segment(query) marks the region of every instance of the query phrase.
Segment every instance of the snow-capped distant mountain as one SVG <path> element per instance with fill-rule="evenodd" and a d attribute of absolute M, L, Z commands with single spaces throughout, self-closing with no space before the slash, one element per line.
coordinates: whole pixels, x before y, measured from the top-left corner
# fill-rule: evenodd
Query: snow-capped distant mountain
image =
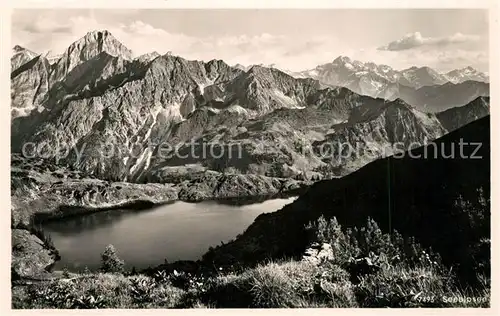
<path fill-rule="evenodd" d="M 18 45 L 17 45 L 12 48 L 11 64 L 11 71 L 14 71 L 21 66 L 36 57 L 38 54 L 30 50 Z"/>
<path fill-rule="evenodd" d="M 62 56 L 63 55 L 54 55 L 50 56 L 50 55 L 46 57 L 49 63 L 49 64 L 53 65 L 57 63 L 58 61 Z"/>
<path fill-rule="evenodd" d="M 340 56 L 331 63 L 320 65 L 313 69 L 297 73 L 291 74 L 296 77 L 301 78 L 314 78 L 325 84 L 332 86 L 340 86 L 345 87 L 357 93 L 374 97 L 388 99 L 394 99 L 397 94 L 397 87 L 395 86 L 398 82 L 400 75 L 390 67 L 385 65 L 377 65 L 373 63 L 363 63 L 349 58 L 345 56 Z"/>
<path fill-rule="evenodd" d="M 390 100 L 401 98 L 407 102 L 426 111 L 432 111 L 445 109 L 456 104 L 457 96 L 464 97 L 464 90 L 468 91 L 464 104 L 473 100 L 478 97 L 489 95 L 488 76 L 470 67 L 456 70 L 443 74 L 429 67 L 413 67 L 398 71 L 386 65 L 379 65 L 369 62 L 365 63 L 351 59 L 345 56 L 340 56 L 331 63 L 320 65 L 313 69 L 291 74 L 297 78 L 314 78 L 325 84 L 332 86 L 341 86 L 363 95 Z M 442 91 L 443 94 L 430 93 L 429 90 Z M 439 88 L 432 88 L 443 85 L 443 89 Z"/>
<path fill-rule="evenodd" d="M 447 82 L 447 78 L 433 69 L 429 67 L 414 67 L 416 66 L 403 70 L 399 72 L 398 83 L 408 86 L 416 88 L 420 88 L 426 86 L 440 85 Z"/>
<path fill-rule="evenodd" d="M 478 81 L 487 83 L 489 82 L 489 78 L 487 74 L 480 72 L 473 68 L 471 66 L 460 69 L 453 70 L 445 74 L 445 76 L 447 80 L 453 83 L 461 83 L 470 80 Z"/>
<path fill-rule="evenodd" d="M 433 69 L 428 67 L 413 67 L 402 70 L 396 70 L 386 65 L 380 65 L 370 62 L 364 63 L 345 56 L 340 56 L 331 63 L 320 65 L 313 69 L 300 72 L 293 73 L 294 76 L 301 78 L 308 77 L 313 78 L 330 85 L 347 87 L 359 93 L 367 94 L 373 97 L 382 97 L 388 94 L 383 92 L 393 84 L 403 85 L 417 89 L 425 86 L 440 85 L 447 82 L 460 83 L 471 80 L 484 82 L 488 82 L 488 76 L 470 67 L 451 71 L 445 74 L 440 73 Z M 361 87 L 358 82 L 362 83 Z"/>
<path fill-rule="evenodd" d="M 156 58 L 161 56 L 158 52 L 154 51 L 155 52 L 148 53 L 141 55 L 134 59 L 140 62 L 149 62 L 155 59 Z"/>
<path fill-rule="evenodd" d="M 60 54 L 54 54 L 53 51 L 50 50 L 42 54 L 41 55 L 41 56 L 47 59 L 50 65 L 52 65 L 56 64 L 59 59 L 64 55 Z"/>

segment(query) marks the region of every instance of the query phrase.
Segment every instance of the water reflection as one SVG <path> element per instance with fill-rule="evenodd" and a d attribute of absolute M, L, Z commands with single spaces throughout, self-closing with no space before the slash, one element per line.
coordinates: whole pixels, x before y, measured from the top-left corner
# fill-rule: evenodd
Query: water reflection
<path fill-rule="evenodd" d="M 86 266 L 91 269 L 97 269 L 100 264 L 100 254 L 108 244 L 113 244 L 116 248 L 120 257 L 124 259 L 128 267 L 144 268 L 162 263 L 165 259 L 169 261 L 182 260 L 197 260 L 209 247 L 231 240 L 244 231 L 259 214 L 275 211 L 292 202 L 295 198 L 269 200 L 257 203 L 238 206 L 210 201 L 194 203 L 177 202 L 152 209 L 139 211 L 116 210 L 69 218 L 62 221 L 55 221 L 44 224 L 44 228 L 51 236 L 62 257 L 61 261 L 57 263 L 56 268 L 67 267 L 71 270 L 79 270 Z"/>

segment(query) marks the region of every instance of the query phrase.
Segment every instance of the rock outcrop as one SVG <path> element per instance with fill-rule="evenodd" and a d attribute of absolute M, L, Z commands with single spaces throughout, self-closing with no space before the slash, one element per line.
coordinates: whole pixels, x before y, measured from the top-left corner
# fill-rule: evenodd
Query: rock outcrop
<path fill-rule="evenodd" d="M 50 88 L 50 65 L 47 59 L 41 56 L 36 56 L 13 70 L 11 74 L 11 116 L 14 119 L 20 116 L 25 116 L 30 114 L 30 112 L 40 106 L 46 99 L 47 94 Z"/>
<path fill-rule="evenodd" d="M 63 168 L 59 168 L 42 160 L 34 161 L 14 156 L 11 171 L 11 227 L 26 226 L 31 224 L 33 219 L 44 220 L 107 210 L 120 209 L 143 209 L 178 200 L 182 200 L 191 202 L 207 200 L 237 198 L 241 199 L 266 196 L 270 197 L 280 194 L 298 194 L 312 183 L 298 180 L 273 178 L 255 175 L 221 174 L 217 172 L 200 172 L 196 174 L 190 174 L 191 180 L 187 177 L 180 177 L 178 183 L 170 184 L 148 183 L 111 182 L 93 178 L 85 178 L 80 172 Z"/>
<path fill-rule="evenodd" d="M 42 278 L 48 273 L 48 269 L 56 262 L 57 257 L 52 250 L 47 248 L 43 241 L 25 229 L 11 229 L 11 239 L 12 247 L 11 268 L 13 281 L 17 278 L 29 277 L 30 278 Z"/>

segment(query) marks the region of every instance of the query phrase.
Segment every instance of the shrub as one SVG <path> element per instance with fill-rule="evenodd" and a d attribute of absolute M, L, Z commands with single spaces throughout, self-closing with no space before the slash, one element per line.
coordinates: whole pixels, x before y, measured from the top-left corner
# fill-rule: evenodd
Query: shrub
<path fill-rule="evenodd" d="M 156 282 L 152 279 L 144 276 L 133 278 L 131 280 L 131 289 L 130 291 L 132 299 L 134 302 L 139 304 L 152 302 L 154 299 L 152 294 L 156 286 Z"/>
<path fill-rule="evenodd" d="M 119 258 L 113 245 L 112 246 L 111 244 L 106 247 L 104 251 L 101 255 L 101 269 L 103 272 L 107 272 L 122 273 L 124 268 L 124 261 Z"/>
<path fill-rule="evenodd" d="M 62 276 L 65 278 L 69 278 L 70 276 L 70 275 L 69 271 L 67 267 L 64 267 L 62 272 Z"/>
<path fill-rule="evenodd" d="M 370 258 L 370 261 L 384 261 L 385 264 L 393 264 L 397 263 L 412 266 L 425 264 L 434 265 L 440 265 L 441 260 L 438 255 L 429 250 L 425 250 L 416 242 L 414 238 L 403 238 L 396 230 L 391 234 L 383 233 L 376 222 L 372 219 L 368 217 L 366 226 L 349 228 L 344 231 L 335 217 L 328 220 L 321 216 L 316 222 L 310 223 L 305 227 L 312 236 L 312 242 L 328 243 L 332 246 L 334 261 L 340 265 L 344 265 L 357 258 Z"/>
<path fill-rule="evenodd" d="M 484 284 L 479 290 L 461 289 L 457 284 L 455 275 L 441 263 L 440 257 L 429 249 L 425 249 L 411 237 L 405 239 L 398 233 L 384 234 L 374 220 L 368 219 L 365 227 L 343 230 L 335 218 L 328 220 L 322 217 L 315 222 L 310 224 L 306 227 L 312 235 L 313 242 L 326 243 L 330 244 L 333 253 L 331 262 L 332 266 L 339 266 L 350 272 L 350 278 L 358 304 L 362 307 L 422 307 L 483 306 L 489 304 L 489 288 L 487 276 L 482 278 Z M 466 301 L 467 296 L 481 298 L 473 301 Z M 332 268 L 322 267 L 325 274 Z M 446 301 L 446 297 L 456 299 Z M 331 282 L 336 286 L 340 282 Z"/>

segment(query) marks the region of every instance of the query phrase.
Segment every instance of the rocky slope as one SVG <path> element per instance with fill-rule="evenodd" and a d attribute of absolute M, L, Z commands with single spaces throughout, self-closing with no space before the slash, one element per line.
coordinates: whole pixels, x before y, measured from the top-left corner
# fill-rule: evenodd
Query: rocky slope
<path fill-rule="evenodd" d="M 132 59 L 132 52 L 112 36 L 110 32 L 106 31 L 92 31 L 94 32 L 89 32 L 83 37 L 70 45 L 54 65 L 51 75 L 51 81 L 56 82 L 62 79 L 76 67 L 81 64 L 94 58 L 100 53 L 105 52 L 110 55 L 113 56 L 121 57 L 128 60 Z"/>
<path fill-rule="evenodd" d="M 173 170 L 178 170 L 184 163 L 213 170 L 283 177 L 292 177 L 302 179 L 319 179 L 331 176 L 341 176 L 353 171 L 373 160 L 424 144 L 456 128 L 447 121 L 454 120 L 456 126 L 462 126 L 489 114 L 489 98 L 482 98 L 482 107 L 477 109 L 476 100 L 469 105 L 441 114 L 422 113 L 400 100 L 390 102 L 359 96 L 344 88 L 334 90 L 329 90 L 333 96 L 324 103 L 302 109 L 281 108 L 258 118 L 245 119 L 232 112 L 223 111 L 218 114 L 206 109 L 196 110 L 193 115 L 178 125 L 178 129 L 173 134 L 180 140 L 187 142 L 178 148 L 181 158 L 152 159 L 148 181 L 164 181 Z M 217 156 L 203 155 L 211 149 L 215 147 Z M 469 118 L 461 118 L 469 112 Z M 186 141 L 193 138 L 194 142 Z"/>
<path fill-rule="evenodd" d="M 165 184 L 155 183 L 145 183 L 111 182 L 90 177 L 85 177 L 81 172 L 57 166 L 42 159 L 28 159 L 14 155 L 12 159 L 11 176 L 11 227 L 27 226 L 35 219 L 43 220 L 112 209 L 135 209 L 148 208 L 161 204 L 177 200 L 192 202 L 209 199 L 221 199 L 258 197 L 285 194 L 297 194 L 311 183 L 292 179 L 274 178 L 255 175 L 245 176 L 234 174 L 222 174 L 215 172 L 190 172 L 189 177 L 179 176 L 179 181 Z"/>
<path fill-rule="evenodd" d="M 34 58 L 38 56 L 38 54 L 18 45 L 15 45 L 12 50 L 11 63 L 11 72 L 15 71 L 16 69 L 25 64 Z"/>
<path fill-rule="evenodd" d="M 49 83 L 50 67 L 48 60 L 40 56 L 32 58 L 21 65 L 19 65 L 11 72 L 11 114 L 13 119 L 14 119 L 20 116 L 26 116 L 34 109 L 44 102 L 50 87 Z"/>
<path fill-rule="evenodd" d="M 42 278 L 48 274 L 47 269 L 56 262 L 57 257 L 52 250 L 47 247 L 41 239 L 26 229 L 11 229 L 12 256 L 11 269 L 13 275 L 13 279 L 23 277 L 34 278 L 32 277 Z"/>
<path fill-rule="evenodd" d="M 416 90 L 411 88 L 401 87 L 400 91 L 402 99 L 423 111 L 435 113 L 443 111 L 455 107 L 465 105 L 479 97 L 489 97 L 489 84 L 475 81 L 466 81 L 461 83 L 456 84 L 449 82 L 439 86 L 426 86 Z"/>
<path fill-rule="evenodd" d="M 400 100 L 391 102 L 356 96 L 356 104 L 344 118 L 341 114 L 346 112 L 346 104 L 354 105 L 350 101 L 329 106 L 325 105 L 303 109 L 279 109 L 258 118 L 245 120 L 237 125 L 204 125 L 208 128 L 201 134 L 194 134 L 196 141 L 180 147 L 179 152 L 183 158 L 158 159 L 152 160 L 151 169 L 153 174 L 164 173 L 171 168 L 178 167 L 186 163 L 194 165 L 202 165 L 210 169 L 222 172 L 227 171 L 282 177 L 293 177 L 303 179 L 319 179 L 327 176 L 342 176 L 377 158 L 393 154 L 395 150 L 403 150 L 414 144 L 423 144 L 447 133 L 434 114 L 428 114 L 420 112 Z M 212 114 L 208 111 L 196 110 L 198 120 Z M 217 155 L 207 157 L 202 153 L 213 148 L 218 149 Z M 194 119 L 194 115 L 182 123 L 187 125 Z"/>

